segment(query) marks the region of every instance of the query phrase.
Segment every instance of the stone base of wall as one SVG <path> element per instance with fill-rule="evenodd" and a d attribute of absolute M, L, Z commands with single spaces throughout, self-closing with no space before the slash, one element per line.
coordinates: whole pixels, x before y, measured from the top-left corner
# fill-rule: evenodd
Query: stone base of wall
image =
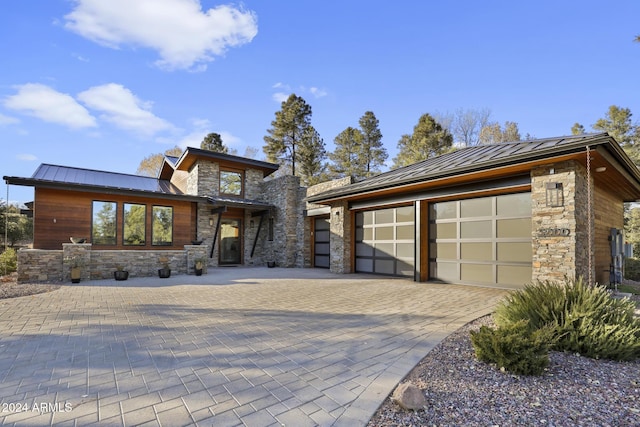
<path fill-rule="evenodd" d="M 162 268 L 165 258 L 173 274 L 195 274 L 194 266 L 197 259 L 207 259 L 207 247 L 199 245 L 186 245 L 183 250 L 133 250 L 129 251 L 111 250 L 93 250 L 92 244 L 63 244 L 63 250 L 50 250 L 22 249 L 18 251 L 18 283 L 53 282 L 70 282 L 71 260 L 78 260 L 81 265 L 81 280 L 113 279 L 118 266 L 129 272 L 129 277 L 149 277 L 158 275 L 158 269 Z"/>

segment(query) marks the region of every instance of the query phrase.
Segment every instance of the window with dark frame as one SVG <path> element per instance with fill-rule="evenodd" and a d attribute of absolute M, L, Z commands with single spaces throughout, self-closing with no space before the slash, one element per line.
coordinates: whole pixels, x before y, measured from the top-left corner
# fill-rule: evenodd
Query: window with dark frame
<path fill-rule="evenodd" d="M 173 208 L 165 206 L 152 206 L 152 245 L 157 246 L 169 246 L 173 244 Z"/>
<path fill-rule="evenodd" d="M 92 244 L 97 245 L 116 245 L 116 231 L 117 203 L 115 202 L 103 201 L 93 201 L 92 206 Z"/>
<path fill-rule="evenodd" d="M 241 172 L 221 170 L 220 173 L 220 194 L 236 196 L 242 196 L 243 192 L 243 175 Z"/>
<path fill-rule="evenodd" d="M 146 243 L 146 205 L 129 203 L 124 203 L 123 208 L 123 245 L 128 246 L 144 246 Z"/>

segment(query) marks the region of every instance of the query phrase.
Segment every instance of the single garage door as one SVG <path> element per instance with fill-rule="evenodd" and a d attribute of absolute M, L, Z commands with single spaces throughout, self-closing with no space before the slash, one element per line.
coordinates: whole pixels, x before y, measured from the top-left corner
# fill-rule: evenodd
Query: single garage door
<path fill-rule="evenodd" d="M 431 278 L 453 283 L 492 285 L 511 288 L 520 288 L 531 281 L 532 276 L 531 207 L 531 193 L 516 194 L 434 203 L 430 205 L 429 251 L 430 271 Z"/>
<path fill-rule="evenodd" d="M 415 229 L 414 206 L 408 206 L 358 212 L 355 215 L 356 227 L 355 270 L 361 272 L 406 276 L 414 276 Z"/>
<path fill-rule="evenodd" d="M 313 219 L 314 229 L 314 267 L 321 268 L 330 268 L 330 221 L 329 217 L 318 217 Z"/>

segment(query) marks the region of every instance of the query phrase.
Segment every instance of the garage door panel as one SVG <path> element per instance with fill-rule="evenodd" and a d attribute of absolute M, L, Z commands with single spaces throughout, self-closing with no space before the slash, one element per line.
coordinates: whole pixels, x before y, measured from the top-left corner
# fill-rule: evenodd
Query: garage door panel
<path fill-rule="evenodd" d="M 393 208 L 387 208 L 379 210 L 359 212 L 355 214 L 356 229 L 355 234 L 356 239 L 355 248 L 355 269 L 359 272 L 369 272 L 381 274 L 411 276 L 414 272 L 415 240 L 414 209 L 413 205 Z"/>
<path fill-rule="evenodd" d="M 486 284 L 517 288 L 530 281 L 532 268 L 531 221 L 531 193 L 504 195 L 431 204 L 429 208 L 429 245 L 430 277 L 451 283 Z"/>

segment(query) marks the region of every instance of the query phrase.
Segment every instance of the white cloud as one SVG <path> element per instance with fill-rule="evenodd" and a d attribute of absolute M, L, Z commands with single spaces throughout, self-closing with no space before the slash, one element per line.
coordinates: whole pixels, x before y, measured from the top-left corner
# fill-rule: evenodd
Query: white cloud
<path fill-rule="evenodd" d="M 31 154 L 29 154 L 23 153 L 25 154 L 20 154 L 16 156 L 17 159 L 23 161 L 34 161 L 38 159 L 35 155 Z"/>
<path fill-rule="evenodd" d="M 290 95 L 289 93 L 279 92 L 277 92 L 273 94 L 272 97 L 276 102 L 281 103 L 287 100 Z"/>
<path fill-rule="evenodd" d="M 105 120 L 124 130 L 128 130 L 145 135 L 153 135 L 161 131 L 166 130 L 173 129 L 173 126 L 168 122 L 156 116 L 150 111 L 151 107 L 151 103 L 139 100 L 130 90 L 118 84 L 112 83 L 93 87 L 85 91 L 78 94 L 78 99 L 88 107 L 102 112 L 100 118 Z"/>
<path fill-rule="evenodd" d="M 81 36 L 108 47 L 116 49 L 122 46 L 140 46 L 156 50 L 161 58 L 155 64 L 166 69 L 189 69 L 200 71 L 206 68 L 205 64 L 212 61 L 214 56 L 223 55 L 228 48 L 242 45 L 251 41 L 257 33 L 257 18 L 254 12 L 226 5 L 222 5 L 203 11 L 199 0 L 74 0 L 75 6 L 72 12 L 65 16 L 65 27 Z"/>
<path fill-rule="evenodd" d="M 214 128 L 208 119 L 200 119 L 196 118 L 191 120 L 194 128 L 190 133 L 181 138 L 177 145 L 182 148 L 191 147 L 199 148 L 206 135 L 212 132 L 216 132 L 220 134 L 223 144 L 229 148 L 234 148 L 233 145 L 238 145 L 242 142 L 241 138 L 234 136 L 231 132 L 212 130 Z"/>
<path fill-rule="evenodd" d="M 70 95 L 58 92 L 51 88 L 45 85 L 34 83 L 29 83 L 17 87 L 19 93 L 5 98 L 4 103 L 5 107 L 14 110 L 36 117 L 48 122 L 61 124 L 75 129 L 80 128 L 95 127 L 97 125 L 94 117 Z"/>
<path fill-rule="evenodd" d="M 4 115 L 0 113 L 0 125 L 7 125 L 19 123 L 19 119 L 12 117 Z"/>
<path fill-rule="evenodd" d="M 320 89 L 316 87 L 311 87 L 309 90 L 311 94 L 315 96 L 316 98 L 320 98 L 326 96 L 327 94 L 328 93 L 324 90 Z"/>

